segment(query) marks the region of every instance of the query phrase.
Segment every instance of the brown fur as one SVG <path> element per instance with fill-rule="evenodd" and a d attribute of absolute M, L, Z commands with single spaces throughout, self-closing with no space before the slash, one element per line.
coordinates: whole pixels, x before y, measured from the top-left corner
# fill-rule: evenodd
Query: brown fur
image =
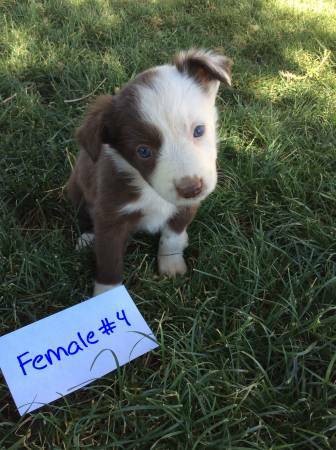
<path fill-rule="evenodd" d="M 92 103 L 86 115 L 82 126 L 77 130 L 76 135 L 78 141 L 81 147 L 85 149 L 94 162 L 98 159 L 103 141 L 106 123 L 106 117 L 112 112 L 113 104 L 113 97 L 109 95 L 102 95 L 97 98 L 94 103 Z"/>
<path fill-rule="evenodd" d="M 196 50 L 190 50 L 187 52 L 183 52 L 175 56 L 173 61 L 177 68 L 182 73 L 186 73 L 194 78 L 206 89 L 209 82 L 216 80 L 220 81 L 228 85 L 228 80 L 223 76 L 222 71 L 224 70 L 229 76 L 231 79 L 231 69 L 233 63 L 231 59 L 224 56 L 219 56 L 219 63 L 218 67 L 214 66 L 209 60 L 208 55 L 203 53 L 201 54 Z"/>
<path fill-rule="evenodd" d="M 194 205 L 196 206 L 184 207 L 180 208 L 177 214 L 172 217 L 169 221 L 168 224 L 171 229 L 172 230 L 176 233 L 179 234 L 183 232 L 192 221 L 194 217 L 196 214 L 198 207 L 198 205 Z"/>

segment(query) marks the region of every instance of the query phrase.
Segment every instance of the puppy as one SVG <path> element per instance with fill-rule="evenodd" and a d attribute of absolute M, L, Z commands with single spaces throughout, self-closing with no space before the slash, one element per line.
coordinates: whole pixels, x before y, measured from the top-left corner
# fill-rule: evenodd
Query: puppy
<path fill-rule="evenodd" d="M 161 232 L 158 253 L 158 266 L 160 274 L 171 276 L 185 273 L 187 268 L 182 254 L 188 243 L 187 229 L 201 202 L 214 190 L 217 181 L 216 164 L 216 127 L 217 115 L 215 100 L 220 82 L 231 86 L 231 60 L 225 56 L 202 50 L 190 50 L 178 54 L 170 64 L 155 67 L 141 73 L 126 85 L 114 96 L 106 95 L 98 97 L 89 109 L 77 134 L 80 150 L 74 169 L 67 186 L 70 198 L 87 223 L 92 222 L 94 235 L 85 233 L 80 238 L 78 246 L 85 244 L 94 237 L 96 260 L 96 275 L 94 295 L 102 293 L 121 283 L 123 279 L 123 259 L 128 237 L 139 230 L 151 233 Z"/>

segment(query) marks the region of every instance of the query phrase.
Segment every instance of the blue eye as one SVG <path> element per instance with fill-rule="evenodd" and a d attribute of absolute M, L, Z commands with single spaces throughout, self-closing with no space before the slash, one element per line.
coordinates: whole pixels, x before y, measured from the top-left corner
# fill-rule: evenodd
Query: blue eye
<path fill-rule="evenodd" d="M 204 134 L 205 130 L 205 126 L 203 125 L 199 125 L 195 127 L 193 134 L 194 137 L 196 138 L 200 137 Z"/>
<path fill-rule="evenodd" d="M 145 146 L 139 146 L 137 149 L 137 153 L 140 157 L 145 159 L 151 157 L 152 153 L 150 148 Z"/>

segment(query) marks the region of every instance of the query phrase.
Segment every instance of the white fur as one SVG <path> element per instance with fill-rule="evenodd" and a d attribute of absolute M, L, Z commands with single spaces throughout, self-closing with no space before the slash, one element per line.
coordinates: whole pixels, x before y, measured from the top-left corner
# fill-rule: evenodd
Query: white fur
<path fill-rule="evenodd" d="M 158 253 L 158 265 L 160 274 L 164 275 L 173 276 L 180 274 L 182 275 L 186 273 L 187 269 L 183 256 L 183 251 L 188 244 L 188 236 L 186 231 L 179 234 L 175 233 L 169 227 L 165 227 L 161 235 Z"/>
<path fill-rule="evenodd" d="M 158 256 L 158 266 L 160 275 L 166 275 L 169 277 L 174 277 L 178 275 L 184 275 L 187 271 L 187 267 L 184 259 L 182 255 L 171 255 L 166 257 L 164 256 Z"/>
<path fill-rule="evenodd" d="M 76 250 L 81 250 L 81 249 L 86 247 L 92 245 L 94 240 L 94 233 L 82 233 L 80 237 L 77 239 Z"/>
<path fill-rule="evenodd" d="M 132 175 L 132 180 L 131 184 L 140 192 L 140 198 L 134 202 L 127 204 L 121 208 L 120 213 L 125 214 L 129 214 L 134 212 L 141 211 L 143 216 L 138 225 L 138 230 L 154 233 L 160 231 L 162 227 L 166 224 L 167 220 L 175 214 L 177 210 L 176 206 L 163 199 L 142 177 L 136 169 L 132 166 L 116 151 L 112 148 L 105 146 L 105 153 L 112 158 L 118 171 L 128 173 Z"/>
<path fill-rule="evenodd" d="M 176 212 L 176 206 L 166 201 L 161 197 L 147 184 L 143 186 L 140 198 L 136 202 L 126 205 L 122 210 L 123 213 L 129 213 L 142 210 L 143 216 L 138 225 L 138 230 L 147 231 L 151 233 L 155 233 L 161 230 L 166 223 Z"/>
<path fill-rule="evenodd" d="M 215 105 L 215 92 L 218 88 L 218 82 L 214 82 L 215 90 L 210 94 L 205 90 L 192 78 L 179 72 L 175 66 L 167 65 L 155 68 L 157 73 L 149 85 L 139 85 L 140 108 L 144 119 L 158 128 L 163 136 L 163 142 L 155 168 L 150 178 L 151 186 L 168 202 L 177 205 L 189 205 L 198 203 L 213 191 L 217 182 L 216 161 L 217 156 L 216 139 L 216 129 L 217 113 Z M 183 177 L 202 177 L 204 188 L 200 196 L 188 199 L 180 198 L 176 190 L 176 186 Z M 193 138 L 193 130 L 198 125 L 205 125 L 205 134 L 198 138 Z"/>
<path fill-rule="evenodd" d="M 94 292 L 93 296 L 96 296 L 108 291 L 115 288 L 116 287 L 120 286 L 120 284 L 103 284 L 96 282 L 95 281 Z"/>

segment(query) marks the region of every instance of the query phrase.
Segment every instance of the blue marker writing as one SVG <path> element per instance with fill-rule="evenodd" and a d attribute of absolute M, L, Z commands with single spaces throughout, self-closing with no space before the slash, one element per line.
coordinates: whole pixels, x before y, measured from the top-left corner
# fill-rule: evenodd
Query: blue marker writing
<path fill-rule="evenodd" d="M 33 367 L 33 369 L 40 370 L 46 369 L 48 365 L 52 365 L 56 362 L 60 361 L 65 358 L 71 356 L 75 355 L 80 352 L 89 347 L 89 345 L 93 345 L 99 342 L 99 339 L 95 338 L 95 334 L 94 331 L 89 331 L 84 339 L 80 332 L 77 332 L 77 339 L 72 341 L 66 346 L 58 346 L 56 349 L 48 348 L 44 354 L 39 354 L 31 357 L 29 350 L 17 356 L 17 360 L 22 371 L 23 375 L 27 376 L 27 371 L 25 366 L 29 365 Z"/>

